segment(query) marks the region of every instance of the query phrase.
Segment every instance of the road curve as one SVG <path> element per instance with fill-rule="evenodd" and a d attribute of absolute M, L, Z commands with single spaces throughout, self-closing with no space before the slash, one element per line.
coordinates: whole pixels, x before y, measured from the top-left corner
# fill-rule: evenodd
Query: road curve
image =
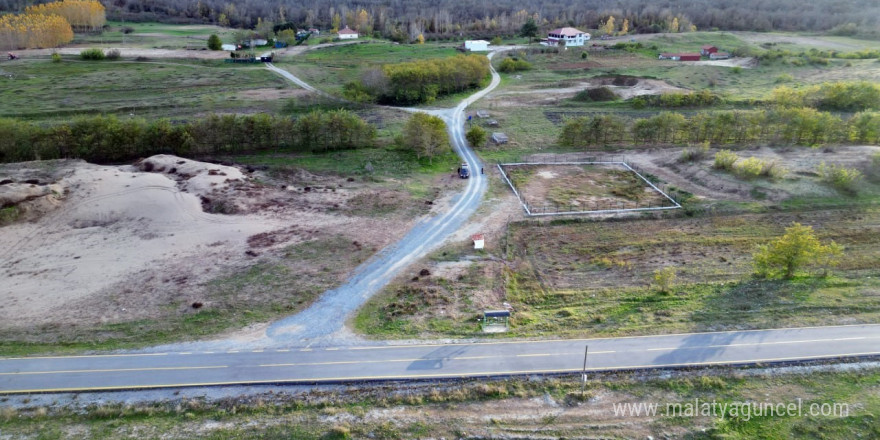
<path fill-rule="evenodd" d="M 597 339 L 493 342 L 462 344 L 438 344 L 210 352 L 175 352 L 62 357 L 0 358 L 0 394 L 89 391 L 251 384 L 321 384 L 377 381 L 572 373 L 582 371 L 585 347 L 589 347 L 588 371 L 600 371 L 787 362 L 810 359 L 829 359 L 880 356 L 880 325 L 847 326 L 706 333 Z"/>
<path fill-rule="evenodd" d="M 369 298 L 379 291 L 404 269 L 440 245 L 466 222 L 478 207 L 487 187 L 487 178 L 480 173 L 482 164 L 468 145 L 464 133 L 464 108 L 493 90 L 500 82 L 500 77 L 490 65 L 492 80 L 487 87 L 464 100 L 454 109 L 434 111 L 446 121 L 452 147 L 473 172 L 463 192 L 452 201 L 452 207 L 443 214 L 421 220 L 398 242 L 384 249 L 366 263 L 357 269 L 344 285 L 324 293 L 319 299 L 304 311 L 276 322 L 267 329 L 265 335 L 275 343 L 303 344 L 326 338 L 341 330 L 344 324 L 344 319 L 361 307 Z M 292 74 L 269 63 L 268 68 L 308 90 L 324 94 Z"/>

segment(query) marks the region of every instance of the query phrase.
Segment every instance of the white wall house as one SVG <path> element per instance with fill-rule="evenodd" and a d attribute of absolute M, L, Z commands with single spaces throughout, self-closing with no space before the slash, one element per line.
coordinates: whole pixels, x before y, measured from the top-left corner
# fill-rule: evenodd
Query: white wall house
<path fill-rule="evenodd" d="M 466 40 L 464 43 L 464 48 L 466 51 L 477 52 L 484 52 L 488 51 L 489 42 L 484 40 Z"/>
<path fill-rule="evenodd" d="M 548 32 L 547 44 L 551 46 L 559 46 L 563 44 L 567 47 L 570 46 L 583 46 L 590 38 L 590 34 L 571 27 L 565 27 L 563 28 L 555 29 Z"/>
<path fill-rule="evenodd" d="M 338 38 L 341 39 L 357 39 L 359 36 L 358 32 L 350 29 L 347 25 L 345 28 L 338 31 Z"/>

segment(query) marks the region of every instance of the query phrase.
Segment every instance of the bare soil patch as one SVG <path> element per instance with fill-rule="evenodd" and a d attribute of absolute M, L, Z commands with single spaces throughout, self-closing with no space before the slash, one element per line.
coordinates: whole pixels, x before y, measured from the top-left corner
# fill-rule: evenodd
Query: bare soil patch
<path fill-rule="evenodd" d="M 430 208 L 399 190 L 331 175 L 315 175 L 302 170 L 270 175 L 252 168 L 206 163 L 161 154 L 126 166 L 101 166 L 78 161 L 33 162 L 0 166 L 0 195 L 7 204 L 22 209 L 23 215 L 0 232 L 0 332 L 5 339 L 41 342 L 64 340 L 82 330 L 138 320 L 150 320 L 143 330 L 162 325 L 163 319 L 202 313 L 215 313 L 275 307 L 275 313 L 291 313 L 328 288 L 340 284 L 355 266 L 400 236 Z M 395 203 L 385 204 L 382 219 L 361 210 L 358 200 L 389 197 Z M 113 336 L 112 329 L 99 334 Z"/>
<path fill-rule="evenodd" d="M 620 165 L 599 164 L 581 165 L 564 165 L 529 165 L 503 166 L 512 182 L 528 205 L 537 207 L 549 205 L 558 206 L 570 211 L 575 211 L 658 206 L 669 204 L 666 198 L 648 185 L 634 173 Z"/>

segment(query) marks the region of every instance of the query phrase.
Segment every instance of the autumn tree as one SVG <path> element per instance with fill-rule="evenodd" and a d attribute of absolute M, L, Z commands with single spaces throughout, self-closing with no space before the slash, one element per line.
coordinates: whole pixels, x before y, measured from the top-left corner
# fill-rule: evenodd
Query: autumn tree
<path fill-rule="evenodd" d="M 72 28 L 78 31 L 100 31 L 106 22 L 106 12 L 102 3 L 95 0 L 65 0 L 30 6 L 26 8 L 25 13 L 29 15 L 56 15 L 62 17 L 68 21 Z"/>
<path fill-rule="evenodd" d="M 615 31 L 615 20 L 614 16 L 609 16 L 609 18 L 601 25 L 600 29 L 604 34 L 609 35 L 613 35 Z"/>
<path fill-rule="evenodd" d="M 625 18 L 622 23 L 620 31 L 619 30 L 620 35 L 626 35 L 629 31 L 629 19 Z"/>
<path fill-rule="evenodd" d="M 760 245 L 754 256 L 754 266 L 757 275 L 771 278 L 778 277 L 789 279 L 795 275 L 796 271 L 804 266 L 821 264 L 826 267 L 834 266 L 838 263 L 837 259 L 842 253 L 843 247 L 833 242 L 826 245 L 822 245 L 811 227 L 796 222 L 787 228 L 783 236 L 764 245 Z"/>
<path fill-rule="evenodd" d="M 449 150 L 449 139 L 446 133 L 446 126 L 443 120 L 439 117 L 422 113 L 415 113 L 404 126 L 402 139 L 405 144 L 413 149 L 419 158 L 428 158 L 431 162 L 433 157 Z"/>
<path fill-rule="evenodd" d="M 6 49 L 33 48 L 41 48 L 56 47 L 74 40 L 74 34 L 70 24 L 66 19 L 58 15 L 26 14 L 14 15 L 13 14 L 0 16 L 0 45 Z"/>

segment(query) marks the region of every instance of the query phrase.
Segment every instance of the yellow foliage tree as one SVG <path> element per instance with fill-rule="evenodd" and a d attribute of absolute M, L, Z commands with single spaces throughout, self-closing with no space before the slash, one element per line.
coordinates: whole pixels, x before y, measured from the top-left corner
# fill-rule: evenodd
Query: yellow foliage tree
<path fill-rule="evenodd" d="M 615 20 L 614 16 L 611 16 L 602 24 L 601 29 L 605 34 L 609 35 L 613 35 L 613 34 L 615 30 Z"/>
<path fill-rule="evenodd" d="M 106 12 L 104 7 L 99 1 L 93 0 L 65 0 L 26 7 L 26 15 L 56 15 L 65 18 L 73 29 L 80 31 L 96 31 L 101 29 L 106 22 Z"/>
<path fill-rule="evenodd" d="M 19 15 L 8 15 L 0 16 L 0 43 L 6 49 L 37 48 L 55 47 L 70 42 L 74 36 L 71 26 L 65 18 L 57 15 L 37 15 L 21 14 Z"/>
<path fill-rule="evenodd" d="M 421 33 L 419 33 L 416 40 L 417 40 L 417 44 L 424 44 L 425 40 L 425 38 L 423 34 Z"/>
<path fill-rule="evenodd" d="M 679 21 L 678 17 L 673 17 L 673 18 L 669 26 L 669 32 L 674 33 L 678 33 L 679 31 Z"/>
<path fill-rule="evenodd" d="M 621 28 L 619 34 L 621 35 L 625 35 L 628 33 L 629 29 L 629 20 L 625 18 L 623 22 L 622 23 Z"/>

